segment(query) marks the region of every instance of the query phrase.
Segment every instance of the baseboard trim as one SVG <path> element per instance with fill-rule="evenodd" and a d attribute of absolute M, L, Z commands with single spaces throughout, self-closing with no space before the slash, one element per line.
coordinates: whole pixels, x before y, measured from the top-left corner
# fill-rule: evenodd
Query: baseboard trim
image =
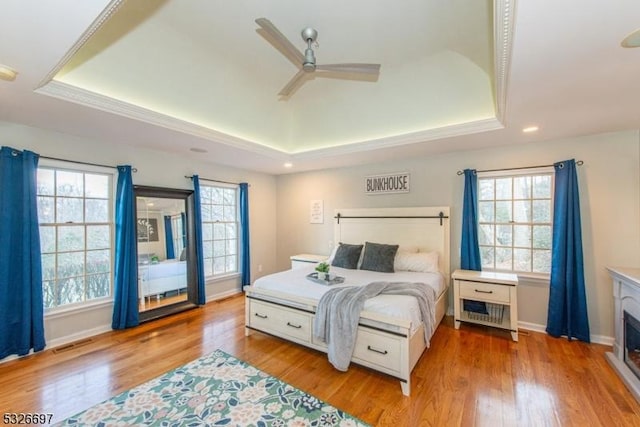
<path fill-rule="evenodd" d="M 527 330 L 546 334 L 546 325 L 537 324 L 528 322 L 518 322 L 519 329 Z M 591 343 L 599 344 L 604 345 L 611 346 L 615 343 L 615 338 L 602 335 L 596 335 L 592 334 L 590 337 Z"/>
<path fill-rule="evenodd" d="M 546 334 L 546 325 L 536 324 L 535 323 L 519 321 L 518 324 L 518 328 L 521 329 L 530 331 L 543 333 Z M 595 335 L 593 334 L 589 336 L 592 343 L 610 346 L 613 346 L 616 338 L 602 335 Z M 447 314 L 450 316 L 454 316 L 453 310 L 447 310 Z"/>
<path fill-rule="evenodd" d="M 233 289 L 225 292 L 213 294 L 207 296 L 206 301 L 207 303 L 224 299 L 240 294 L 242 291 L 237 289 Z"/>
<path fill-rule="evenodd" d="M 68 344 L 95 336 L 112 330 L 111 324 L 106 324 L 87 330 L 54 339 L 48 340 L 45 347 L 42 351 L 51 350 Z M 16 355 L 10 355 L 0 361 L 0 363 L 3 363 L 40 353 L 34 353 L 32 349 L 28 354 L 20 356 Z"/>
<path fill-rule="evenodd" d="M 97 327 L 62 337 L 51 340 L 49 340 L 45 348 L 47 350 L 51 349 L 77 341 L 95 336 L 112 330 L 111 324 L 106 324 Z"/>

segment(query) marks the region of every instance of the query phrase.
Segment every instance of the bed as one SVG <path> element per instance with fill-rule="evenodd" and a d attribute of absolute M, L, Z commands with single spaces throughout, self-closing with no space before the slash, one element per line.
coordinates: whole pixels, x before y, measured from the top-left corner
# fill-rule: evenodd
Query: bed
<path fill-rule="evenodd" d="M 260 278 L 246 288 L 246 334 L 257 331 L 277 336 L 314 349 L 327 352 L 327 345 L 313 336 L 313 324 L 319 299 L 332 286 L 362 286 L 374 281 L 417 282 L 433 288 L 435 292 L 435 317 L 433 331 L 445 315 L 449 280 L 449 207 L 421 207 L 417 208 L 342 209 L 335 211 L 334 242 L 358 243 L 373 242 L 399 245 L 398 253 L 437 253 L 437 271 L 397 271 L 393 273 L 384 273 L 358 269 L 331 267 L 331 273 L 345 278 L 343 284 L 327 286 L 310 281 L 306 276 L 314 270 L 313 266 L 289 270 Z M 426 347 L 425 329 L 414 297 L 400 295 L 379 295 L 366 301 L 360 316 L 355 346 L 351 361 L 397 378 L 400 382 L 403 395 L 410 395 L 410 374 Z"/>
<path fill-rule="evenodd" d="M 155 296 L 159 297 L 171 292 L 179 292 L 187 287 L 186 261 L 182 261 L 172 259 L 154 263 L 143 263 L 138 265 L 139 295 L 142 305 L 145 301 L 145 297 Z"/>

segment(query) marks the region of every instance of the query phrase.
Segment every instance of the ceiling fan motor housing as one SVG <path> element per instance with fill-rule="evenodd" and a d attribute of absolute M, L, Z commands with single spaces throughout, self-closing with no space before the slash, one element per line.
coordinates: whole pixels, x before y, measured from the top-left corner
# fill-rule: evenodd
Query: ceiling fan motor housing
<path fill-rule="evenodd" d="M 302 67 L 304 71 L 308 72 L 312 72 L 315 71 L 316 65 L 316 61 L 314 53 L 312 49 L 308 47 L 305 51 L 305 60 Z"/>
<path fill-rule="evenodd" d="M 312 43 L 316 41 L 318 34 L 316 30 L 308 27 L 302 30 L 301 36 L 306 43 L 308 47 L 305 51 L 305 59 L 302 67 L 305 72 L 311 72 L 315 71 L 316 67 L 316 59 L 313 51 L 311 47 Z"/>

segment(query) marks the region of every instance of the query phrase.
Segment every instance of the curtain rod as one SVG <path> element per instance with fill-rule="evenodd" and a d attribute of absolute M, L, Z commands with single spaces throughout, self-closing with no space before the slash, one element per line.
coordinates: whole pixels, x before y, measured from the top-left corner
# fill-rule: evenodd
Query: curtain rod
<path fill-rule="evenodd" d="M 528 166 L 526 167 L 518 167 L 502 169 L 480 170 L 475 172 L 493 172 L 504 171 L 519 170 L 532 169 L 546 167 L 551 167 L 555 165 L 551 164 L 549 165 Z M 581 160 L 580 160 L 576 162 L 576 165 L 581 166 L 585 163 Z M 462 175 L 465 173 L 461 170 L 457 171 L 457 175 Z"/>
<path fill-rule="evenodd" d="M 79 164 L 94 166 L 110 168 L 115 169 L 119 168 L 116 166 L 107 165 L 94 163 L 79 161 L 65 159 L 47 156 L 41 155 L 40 158 L 65 162 Z M 132 172 L 136 173 L 138 171 L 137 168 L 132 168 Z"/>
<path fill-rule="evenodd" d="M 238 185 L 241 183 L 225 181 L 221 180 L 210 179 L 201 177 L 199 177 L 199 180 L 214 182 L 222 183 L 227 184 L 234 185 Z M 185 174 L 185 178 L 189 179 L 193 179 L 193 175 L 191 176 L 186 176 Z"/>

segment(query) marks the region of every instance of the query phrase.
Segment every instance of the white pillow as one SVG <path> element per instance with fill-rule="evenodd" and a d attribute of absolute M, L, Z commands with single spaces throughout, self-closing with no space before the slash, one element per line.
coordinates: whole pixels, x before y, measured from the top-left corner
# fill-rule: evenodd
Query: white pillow
<path fill-rule="evenodd" d="M 326 262 L 330 265 L 331 265 L 338 249 L 339 245 L 335 245 L 333 249 Z"/>
<path fill-rule="evenodd" d="M 403 251 L 398 251 L 394 260 L 394 271 L 401 271 L 426 272 L 439 272 L 438 264 L 439 258 L 437 252 L 424 252 L 414 253 Z"/>

